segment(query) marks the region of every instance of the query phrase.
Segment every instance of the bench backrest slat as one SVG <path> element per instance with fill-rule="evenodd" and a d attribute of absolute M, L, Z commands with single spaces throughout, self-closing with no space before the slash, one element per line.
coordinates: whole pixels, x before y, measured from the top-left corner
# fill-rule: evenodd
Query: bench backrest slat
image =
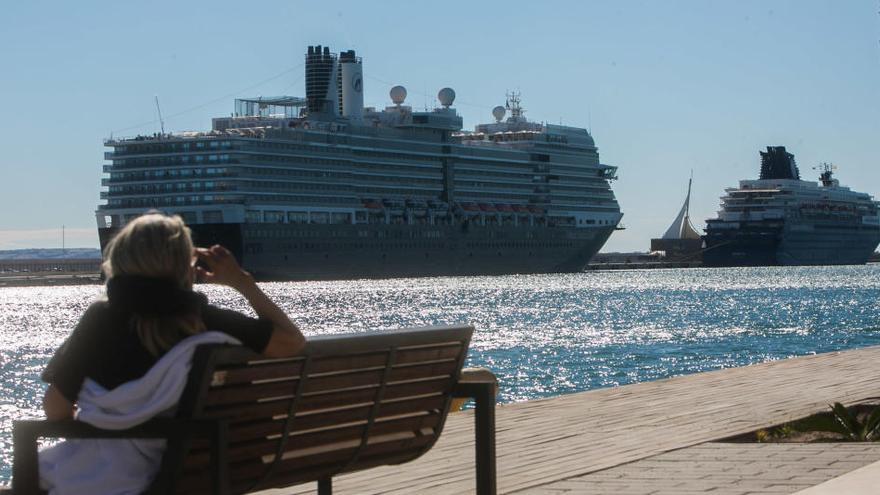
<path fill-rule="evenodd" d="M 467 325 L 311 338 L 305 355 L 287 359 L 269 360 L 237 347 L 217 346 L 198 350 L 179 415 L 190 418 L 225 419 L 228 423 L 227 450 L 227 476 L 233 491 L 278 487 L 383 464 L 399 463 L 416 458 L 432 446 L 444 426 L 452 391 L 458 379 L 473 329 Z M 177 462 L 175 493 L 206 493 L 210 491 L 210 453 L 208 440 L 195 438 L 169 444 L 168 460 Z"/>

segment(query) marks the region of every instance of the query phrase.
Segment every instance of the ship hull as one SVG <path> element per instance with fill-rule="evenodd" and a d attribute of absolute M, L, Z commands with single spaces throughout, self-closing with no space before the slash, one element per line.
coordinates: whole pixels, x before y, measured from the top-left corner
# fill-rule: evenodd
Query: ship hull
<path fill-rule="evenodd" d="M 271 224 L 202 224 L 190 225 L 196 245 L 221 244 L 230 249 L 243 266 L 259 280 L 335 280 L 339 279 L 491 275 L 580 272 L 604 244 L 615 228 L 609 227 L 589 229 L 548 227 L 504 227 L 430 226 Z M 112 229 L 99 229 L 102 248 L 113 234 Z"/>
<path fill-rule="evenodd" d="M 728 229 L 707 229 L 706 248 L 703 254 L 704 266 L 716 267 L 727 266 L 821 265 L 842 265 L 865 264 L 880 242 L 880 227 L 855 224 L 837 224 L 829 222 L 787 224 L 783 227 L 767 227 Z"/>

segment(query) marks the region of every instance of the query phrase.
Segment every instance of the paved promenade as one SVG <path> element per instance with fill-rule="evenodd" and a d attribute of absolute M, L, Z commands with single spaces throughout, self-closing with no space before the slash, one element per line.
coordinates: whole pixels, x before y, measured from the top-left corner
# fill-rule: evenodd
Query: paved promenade
<path fill-rule="evenodd" d="M 880 459 L 880 453 L 873 445 L 811 446 L 706 443 L 799 418 L 826 409 L 830 402 L 855 403 L 880 394 L 880 346 L 862 349 L 803 357 L 520 403 L 497 408 L 499 493 L 613 493 L 619 495 L 658 493 L 702 493 L 712 485 L 731 485 L 730 472 L 711 482 L 713 472 L 741 471 L 740 480 L 756 475 L 759 459 L 778 457 L 778 470 L 792 475 L 772 477 L 768 486 L 712 493 L 792 493 Z M 472 494 L 474 483 L 472 414 L 465 412 L 452 415 L 438 444 L 420 460 L 400 466 L 385 467 L 336 478 L 334 488 L 341 494 Z M 315 493 L 313 484 L 290 489 L 265 491 L 266 494 Z M 623 486 L 637 488 L 654 483 L 656 491 L 623 491 Z M 668 485 L 676 478 L 691 482 L 692 492 L 685 485 Z M 761 473 L 773 473 L 775 469 L 763 469 Z"/>
<path fill-rule="evenodd" d="M 760 444 L 711 442 L 662 454 L 606 470 L 526 490 L 522 493 L 538 495 L 612 494 L 617 495 L 687 495 L 707 493 L 714 495 L 792 494 L 836 478 L 880 460 L 880 444 L 870 443 Z M 843 489 L 834 495 L 857 495 Z"/>

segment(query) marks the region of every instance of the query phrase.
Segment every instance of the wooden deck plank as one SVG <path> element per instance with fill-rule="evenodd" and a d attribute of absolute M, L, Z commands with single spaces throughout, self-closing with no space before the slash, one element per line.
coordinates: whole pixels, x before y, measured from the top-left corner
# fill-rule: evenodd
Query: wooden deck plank
<path fill-rule="evenodd" d="M 497 411 L 498 486 L 501 493 L 511 493 L 582 475 L 676 449 L 745 432 L 799 418 L 826 408 L 832 402 L 854 403 L 880 394 L 880 346 L 861 349 L 808 356 L 544 399 L 502 406 Z M 418 493 L 427 494 L 472 493 L 474 484 L 473 415 L 469 412 L 450 415 L 446 429 L 437 445 L 421 459 L 404 465 L 379 468 L 334 479 L 334 486 L 341 494 Z M 266 494 L 283 493 L 310 494 L 316 491 L 314 486 L 304 485 L 293 489 L 261 492 Z"/>

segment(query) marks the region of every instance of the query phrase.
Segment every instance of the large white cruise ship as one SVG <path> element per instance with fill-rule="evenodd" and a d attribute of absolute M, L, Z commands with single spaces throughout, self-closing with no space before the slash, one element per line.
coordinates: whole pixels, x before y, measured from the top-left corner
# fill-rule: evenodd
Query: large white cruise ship
<path fill-rule="evenodd" d="M 214 119 L 210 132 L 166 133 L 108 140 L 106 191 L 96 213 L 102 248 L 119 226 L 150 208 L 180 214 L 192 228 L 197 244 L 222 243 L 231 249 L 246 268 L 264 280 L 566 272 L 581 271 L 616 228 L 622 215 L 609 183 L 617 168 L 601 164 L 594 141 L 586 129 L 527 121 L 516 94 L 508 95 L 506 106 L 493 110 L 494 122 L 477 126 L 474 132 L 462 131 L 462 120 L 453 107 L 455 92 L 447 87 L 438 92 L 439 108 L 417 112 L 405 104 L 406 90 L 399 85 L 390 90 L 391 103 L 382 110 L 363 106 L 363 62 L 352 50 L 336 55 L 324 46 L 309 47 L 305 63 L 306 97 L 266 97 L 236 100 L 233 115 Z"/>
<path fill-rule="evenodd" d="M 868 194 L 852 191 L 833 178 L 833 166 L 825 164 L 821 168 L 820 183 L 800 180 L 800 174 L 793 155 L 782 146 L 768 147 L 766 152 L 761 152 L 762 160 L 760 179 L 739 181 L 739 187 L 726 189 L 717 218 L 707 220 L 703 258 L 705 266 L 794 265 L 818 265 L 865 264 L 880 242 L 880 219 L 877 202 Z"/>

